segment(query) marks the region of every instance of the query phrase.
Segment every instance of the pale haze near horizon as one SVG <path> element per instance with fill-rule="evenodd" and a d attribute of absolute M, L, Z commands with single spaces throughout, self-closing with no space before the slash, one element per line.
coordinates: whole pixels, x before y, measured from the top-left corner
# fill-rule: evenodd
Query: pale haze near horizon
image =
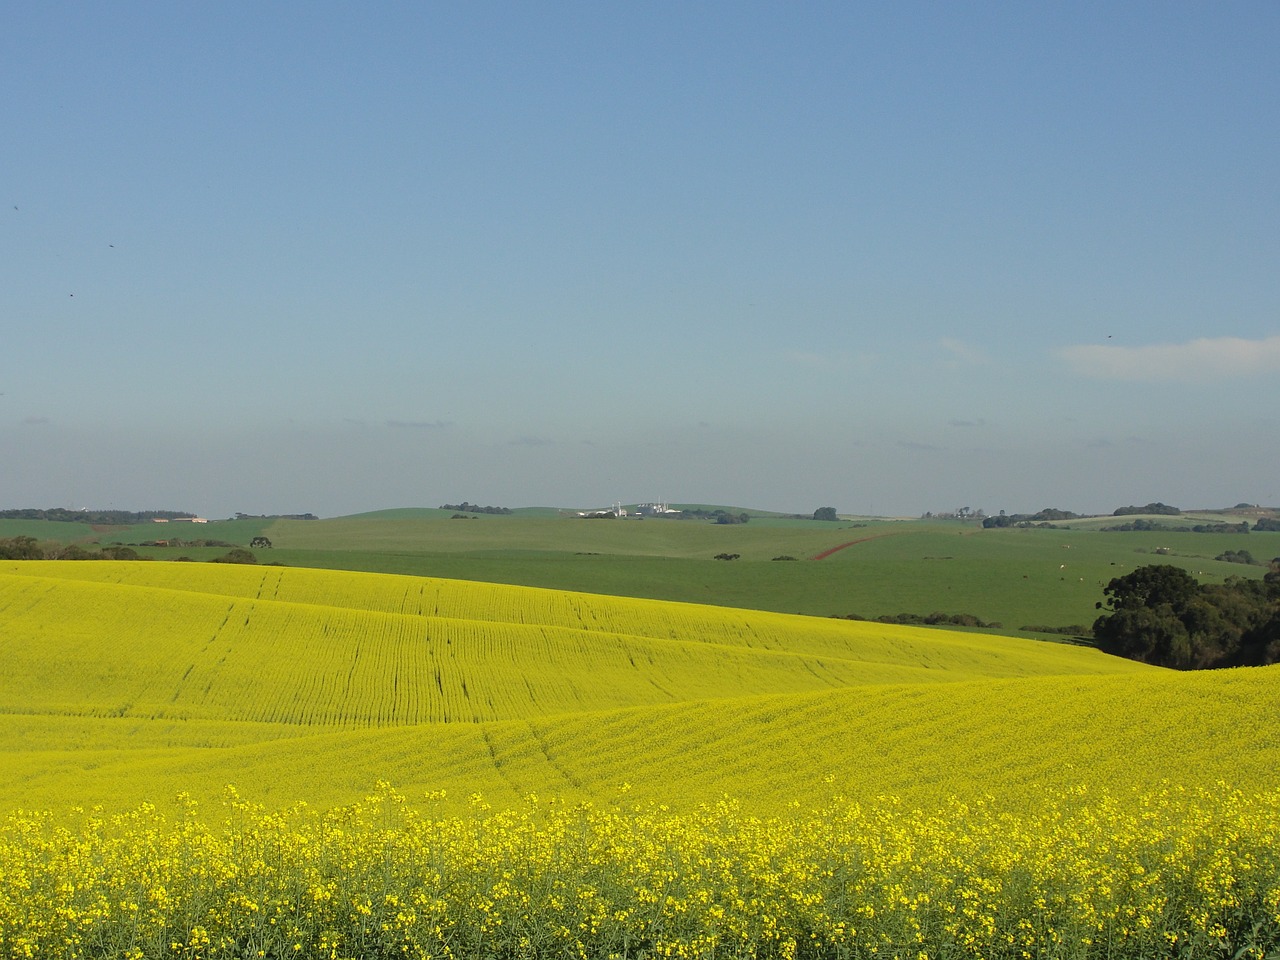
<path fill-rule="evenodd" d="M 1280 503 L 1280 268 L 1280 8 L 1273 3 L 971 4 L 382 4 L 28 5 L 10 11 L 0 42 L 6 140 L 0 159 L 0 506 L 335 514 L 442 503 L 581 506 L 660 499 L 783 510 L 914 515 L 958 508 L 1098 512 L 1157 499 L 1187 508 Z"/>

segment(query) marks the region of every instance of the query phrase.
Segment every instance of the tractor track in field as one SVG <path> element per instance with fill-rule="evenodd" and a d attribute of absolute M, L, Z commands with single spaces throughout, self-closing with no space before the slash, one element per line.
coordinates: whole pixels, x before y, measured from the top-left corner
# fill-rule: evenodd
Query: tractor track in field
<path fill-rule="evenodd" d="M 892 533 L 880 533 L 856 539 L 842 543 L 821 552 L 809 558 L 816 561 L 825 559 L 834 554 L 840 551 L 858 544 L 873 540 L 896 535 Z"/>

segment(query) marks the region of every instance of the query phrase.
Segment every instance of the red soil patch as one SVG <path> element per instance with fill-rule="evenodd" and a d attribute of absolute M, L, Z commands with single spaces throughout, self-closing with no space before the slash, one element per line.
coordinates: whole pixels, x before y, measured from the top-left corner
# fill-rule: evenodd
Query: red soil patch
<path fill-rule="evenodd" d="M 810 558 L 812 560 L 822 560 L 842 550 L 857 544 L 876 539 L 892 535 L 893 534 L 881 533 L 849 541 L 830 548 Z"/>

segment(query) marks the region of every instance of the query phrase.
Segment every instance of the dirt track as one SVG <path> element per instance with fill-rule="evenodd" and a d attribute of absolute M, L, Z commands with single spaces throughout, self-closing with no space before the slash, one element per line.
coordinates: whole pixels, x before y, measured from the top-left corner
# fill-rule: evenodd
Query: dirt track
<path fill-rule="evenodd" d="M 835 546 L 819 553 L 810 558 L 812 560 L 822 560 L 839 551 L 860 543 L 893 535 L 894 534 L 881 533 L 849 541 Z"/>

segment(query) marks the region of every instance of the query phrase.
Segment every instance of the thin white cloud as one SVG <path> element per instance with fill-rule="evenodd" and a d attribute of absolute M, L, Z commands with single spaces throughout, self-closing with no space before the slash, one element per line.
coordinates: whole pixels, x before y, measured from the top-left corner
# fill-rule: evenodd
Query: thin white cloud
<path fill-rule="evenodd" d="M 798 365 L 817 369 L 842 371 L 865 368 L 875 363 L 877 359 L 876 355 L 868 353 L 852 353 L 845 351 L 836 351 L 825 353 L 811 351 L 791 350 L 784 355 L 791 362 Z"/>
<path fill-rule="evenodd" d="M 954 364 L 958 363 L 969 364 L 984 364 L 988 362 L 988 357 L 984 352 L 973 346 L 955 338 L 943 338 L 936 342 L 940 348 L 950 355 L 950 362 Z"/>
<path fill-rule="evenodd" d="M 1102 436 L 1098 436 L 1086 442 L 1085 446 L 1092 449 L 1108 449 L 1116 446 L 1116 441 L 1108 437 Z M 1124 438 L 1123 443 L 1132 446 L 1148 443 L 1147 439 L 1134 435 L 1130 435 Z"/>
<path fill-rule="evenodd" d="M 385 420 L 386 426 L 396 429 L 429 430 L 446 429 L 452 427 L 453 423 L 449 421 L 438 420 L 434 421 L 419 421 Z"/>
<path fill-rule="evenodd" d="M 1146 381 L 1209 381 L 1280 372 L 1280 335 L 1257 340 L 1233 337 L 1201 338 L 1178 344 L 1158 344 L 1136 347 L 1103 344 L 1068 346 L 1057 352 L 1072 370 L 1080 375 L 1100 379 Z"/>

